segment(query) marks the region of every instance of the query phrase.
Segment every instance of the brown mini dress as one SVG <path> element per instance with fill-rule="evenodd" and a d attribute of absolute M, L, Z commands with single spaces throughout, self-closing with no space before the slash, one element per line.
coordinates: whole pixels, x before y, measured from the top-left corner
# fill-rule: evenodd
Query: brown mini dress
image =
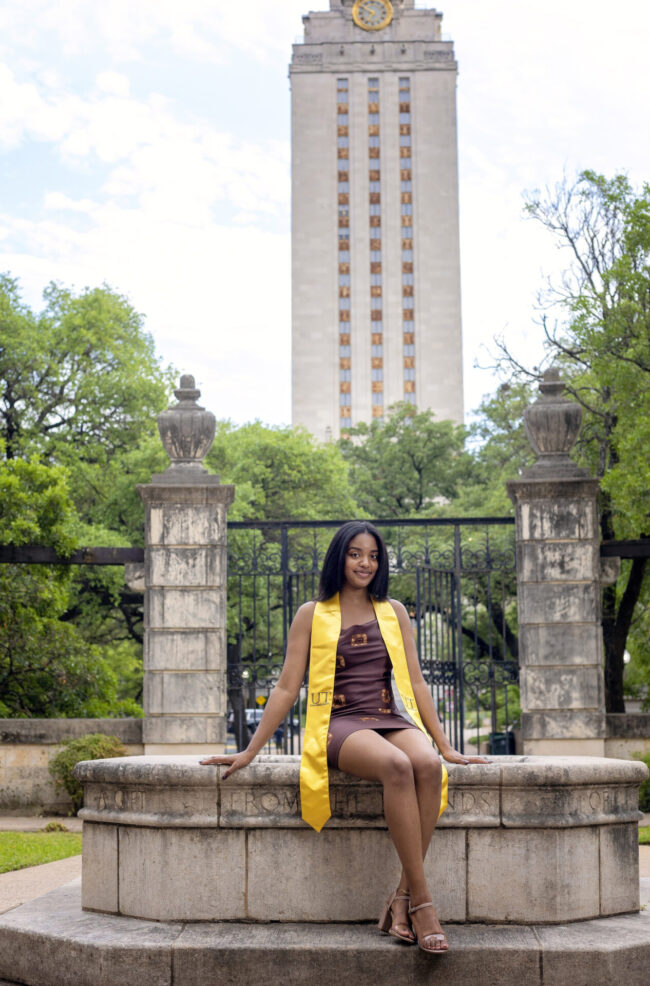
<path fill-rule="evenodd" d="M 391 662 L 376 619 L 364 624 L 351 626 L 341 631 L 337 649 L 333 700 L 327 742 L 327 762 L 330 767 L 337 767 L 340 748 L 344 740 L 352 733 L 361 729 L 370 729 L 382 733 L 398 729 L 419 728 L 399 713 L 394 700 L 391 683 Z"/>

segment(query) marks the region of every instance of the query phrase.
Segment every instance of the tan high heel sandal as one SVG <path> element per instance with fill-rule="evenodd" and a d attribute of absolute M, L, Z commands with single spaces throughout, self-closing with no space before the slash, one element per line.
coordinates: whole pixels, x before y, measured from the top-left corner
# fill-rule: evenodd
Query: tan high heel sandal
<path fill-rule="evenodd" d="M 421 950 L 430 954 L 442 955 L 446 953 L 449 948 L 445 933 L 431 933 L 424 935 L 420 938 L 415 931 L 416 937 L 416 942 Z M 434 907 L 433 903 L 429 901 L 413 907 L 409 906 L 408 911 L 409 915 L 425 907 Z M 427 947 L 427 943 L 434 941 L 439 942 L 445 946 L 436 948 Z"/>
<path fill-rule="evenodd" d="M 385 906 L 378 923 L 378 927 L 381 933 L 390 935 L 408 944 L 415 945 L 417 940 L 415 936 L 411 934 L 410 925 L 406 922 L 400 922 L 396 925 L 393 920 L 392 906 L 396 900 L 404 900 L 410 903 L 410 897 L 406 894 L 400 894 L 399 889 L 391 894 Z M 407 929 L 405 933 L 399 929 Z"/>

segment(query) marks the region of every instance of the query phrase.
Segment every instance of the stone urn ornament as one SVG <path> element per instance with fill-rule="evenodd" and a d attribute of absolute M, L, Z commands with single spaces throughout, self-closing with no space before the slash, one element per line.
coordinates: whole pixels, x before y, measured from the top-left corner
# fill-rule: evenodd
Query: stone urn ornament
<path fill-rule="evenodd" d="M 581 478 L 589 476 L 589 471 L 576 465 L 570 457 L 570 453 L 578 437 L 582 422 L 582 407 L 563 396 L 565 386 L 560 377 L 559 367 L 552 367 L 545 371 L 539 387 L 540 397 L 525 409 L 523 417 L 526 433 L 532 448 L 539 457 L 533 466 L 522 471 L 522 478 Z"/>
<path fill-rule="evenodd" d="M 203 467 L 202 463 L 212 444 L 215 434 L 216 420 L 213 413 L 198 405 L 197 401 L 201 392 L 196 388 L 194 375 L 181 375 L 179 388 L 173 392 L 179 402 L 158 415 L 158 427 L 162 443 L 172 461 L 165 472 L 152 477 L 152 483 L 205 484 L 219 483 L 219 477 L 211 474 Z"/>

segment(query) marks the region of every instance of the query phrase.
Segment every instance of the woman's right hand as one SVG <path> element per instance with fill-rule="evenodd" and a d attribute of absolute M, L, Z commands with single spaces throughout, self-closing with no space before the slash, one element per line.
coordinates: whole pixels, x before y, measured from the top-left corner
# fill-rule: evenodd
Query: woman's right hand
<path fill-rule="evenodd" d="M 241 768 L 246 766 L 251 763 L 255 755 L 250 753 L 247 749 L 236 754 L 226 755 L 217 755 L 200 760 L 200 764 L 205 765 L 225 765 L 229 768 L 222 774 L 222 779 L 227 779 L 229 775 Z"/>

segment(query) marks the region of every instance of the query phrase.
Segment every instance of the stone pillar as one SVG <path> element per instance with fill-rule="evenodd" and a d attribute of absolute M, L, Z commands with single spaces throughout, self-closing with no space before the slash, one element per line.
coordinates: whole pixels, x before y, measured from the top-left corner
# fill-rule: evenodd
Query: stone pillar
<path fill-rule="evenodd" d="M 576 466 L 568 456 L 581 428 L 582 408 L 562 397 L 564 387 L 555 368 L 545 372 L 539 399 L 525 410 L 524 418 L 527 435 L 539 460 L 521 474 L 521 479 L 507 483 L 508 493 L 515 506 L 523 753 L 530 755 L 604 755 L 605 719 L 600 610 L 600 544 L 597 499 L 600 484 L 587 471 Z"/>
<path fill-rule="evenodd" d="M 145 508 L 144 710 L 143 738 L 146 754 L 161 754 L 223 752 L 226 738 L 226 629 L 227 511 L 234 498 L 234 487 L 223 485 L 203 468 L 202 461 L 214 441 L 215 417 L 196 403 L 200 393 L 192 376 L 182 376 L 176 395 L 179 403 L 159 415 L 158 424 L 162 441 L 172 461 L 165 472 L 153 476 L 151 484 L 137 486 Z"/>

